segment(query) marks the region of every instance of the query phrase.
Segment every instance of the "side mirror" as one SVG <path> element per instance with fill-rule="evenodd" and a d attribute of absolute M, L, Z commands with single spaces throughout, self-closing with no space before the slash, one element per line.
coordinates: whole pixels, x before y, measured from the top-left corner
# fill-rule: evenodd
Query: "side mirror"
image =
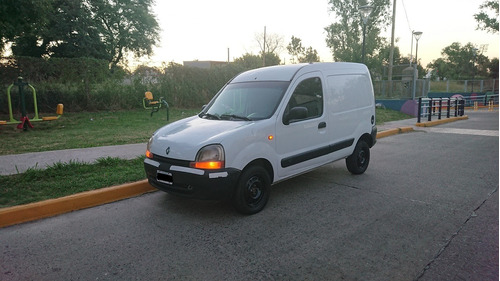
<path fill-rule="evenodd" d="M 285 116 L 283 122 L 285 125 L 307 118 L 308 114 L 308 109 L 305 107 L 293 107 L 288 114 L 288 115 Z"/>

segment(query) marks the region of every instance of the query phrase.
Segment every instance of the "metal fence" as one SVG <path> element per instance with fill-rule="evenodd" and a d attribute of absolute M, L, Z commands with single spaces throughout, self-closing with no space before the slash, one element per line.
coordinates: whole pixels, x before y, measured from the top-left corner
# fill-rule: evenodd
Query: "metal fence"
<path fill-rule="evenodd" d="M 423 118 L 423 120 L 432 121 L 432 116 L 436 116 L 438 120 L 452 117 L 463 116 L 466 108 L 472 108 L 477 111 L 480 108 L 487 108 L 490 112 L 499 106 L 499 94 L 479 95 L 474 95 L 464 96 L 456 94 L 452 97 L 420 97 L 418 100 L 418 112 L 417 121 L 419 124 Z"/>
<path fill-rule="evenodd" d="M 415 97 L 426 96 L 429 91 L 429 79 L 419 79 L 414 82 L 413 80 L 397 80 L 387 81 L 389 80 L 375 81 L 373 82 L 374 86 L 374 91 L 376 99 L 413 99 L 413 87 L 415 87 Z"/>
<path fill-rule="evenodd" d="M 434 92 L 445 92 L 468 93 L 482 93 L 489 92 L 498 93 L 499 87 L 499 79 L 492 79 L 490 80 L 457 80 L 435 81 L 430 81 L 429 91 Z"/>
<path fill-rule="evenodd" d="M 462 97 L 450 98 L 424 98 L 420 97 L 418 104 L 418 110 L 417 123 L 421 123 L 422 118 L 423 119 L 428 121 L 432 121 L 432 116 L 437 116 L 438 120 L 445 118 L 455 117 L 464 115 L 465 101 Z"/>
<path fill-rule="evenodd" d="M 481 95 L 477 95 L 473 94 L 469 96 L 463 96 L 464 101 L 466 107 L 474 107 L 472 108 L 477 109 L 480 107 L 491 107 L 491 106 L 495 107 L 499 105 L 499 95 L 497 94 Z"/>
<path fill-rule="evenodd" d="M 414 82 L 413 80 L 394 80 L 390 81 L 386 80 L 373 81 L 375 95 L 376 99 L 415 99 L 419 97 L 426 97 L 429 92 L 450 93 L 492 93 L 497 94 L 499 90 L 499 79 L 483 80 L 458 80 L 436 81 L 432 81 L 429 79 L 418 79 Z M 413 96 L 413 87 L 415 87 L 415 96 Z"/>

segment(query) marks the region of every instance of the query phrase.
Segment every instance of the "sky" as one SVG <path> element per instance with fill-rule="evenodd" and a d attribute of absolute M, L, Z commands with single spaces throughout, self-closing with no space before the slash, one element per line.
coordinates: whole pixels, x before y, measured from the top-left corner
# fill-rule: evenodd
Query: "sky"
<path fill-rule="evenodd" d="M 304 47 L 310 46 L 318 51 L 321 61 L 333 61 L 330 49 L 326 45 L 326 33 L 324 28 L 335 21 L 335 15 L 329 11 L 328 0 L 258 0 L 248 1 L 226 0 L 156 0 L 154 11 L 161 29 L 161 40 L 159 46 L 154 48 L 154 54 L 151 58 L 140 61 L 152 65 L 159 65 L 163 62 L 174 62 L 182 64 L 183 61 L 196 60 L 228 61 L 228 50 L 230 62 L 246 53 L 258 54 L 260 49 L 255 38 L 258 33 L 262 34 L 265 26 L 267 34 L 276 34 L 283 37 L 285 48 L 291 40 L 292 35 L 301 39 Z M 396 0 L 396 19 L 395 32 L 396 44 L 403 55 L 415 54 L 415 39 L 411 45 L 412 30 L 423 32 L 418 44 L 418 57 L 424 67 L 435 59 L 440 58 L 442 49 L 457 41 L 463 45 L 471 42 L 478 48 L 486 46 L 484 54 L 490 58 L 499 57 L 499 35 L 476 30 L 477 24 L 473 15 L 479 12 L 479 6 L 486 0 Z M 291 63 L 289 54 L 284 48 L 280 55 L 282 62 Z M 391 36 L 391 25 L 382 35 L 390 40 Z"/>

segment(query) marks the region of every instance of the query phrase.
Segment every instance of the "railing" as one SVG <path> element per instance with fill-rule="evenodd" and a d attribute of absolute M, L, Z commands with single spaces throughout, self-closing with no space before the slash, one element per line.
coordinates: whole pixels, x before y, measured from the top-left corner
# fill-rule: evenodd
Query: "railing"
<path fill-rule="evenodd" d="M 485 93 L 498 94 L 499 86 L 499 79 L 481 80 L 457 80 L 435 81 L 428 79 L 417 79 L 414 84 L 413 79 L 406 79 L 402 80 L 394 80 L 390 81 L 386 80 L 374 80 L 373 85 L 376 99 L 417 99 L 418 96 L 426 97 L 430 91 L 437 94 L 450 93 L 450 96 L 454 94 L 459 94 L 464 95 L 472 93 L 483 94 Z M 412 96 L 414 92 L 416 96 Z M 412 90 L 415 86 L 415 91 Z"/>
<path fill-rule="evenodd" d="M 485 106 L 483 107 L 490 106 L 498 106 L 499 102 L 499 96 L 498 94 L 492 95 L 494 94 L 486 95 L 479 95 L 473 94 L 469 96 L 465 96 L 461 97 L 465 100 L 465 106 L 468 107 L 473 107 L 477 110 L 478 106 Z"/>
<path fill-rule="evenodd" d="M 432 116 L 437 116 L 439 121 L 443 116 L 447 118 L 460 116 L 464 116 L 465 101 L 462 97 L 450 98 L 424 98 L 420 97 L 418 105 L 418 112 L 417 123 L 421 123 L 421 118 L 427 118 L 427 121 L 432 121 Z"/>
<path fill-rule="evenodd" d="M 464 93 L 471 92 L 476 92 L 480 93 L 489 92 L 498 92 L 499 86 L 499 79 L 491 79 L 489 80 L 456 80 L 434 81 L 430 81 L 429 91 L 434 92 L 454 92 L 458 93 L 460 92 Z"/>

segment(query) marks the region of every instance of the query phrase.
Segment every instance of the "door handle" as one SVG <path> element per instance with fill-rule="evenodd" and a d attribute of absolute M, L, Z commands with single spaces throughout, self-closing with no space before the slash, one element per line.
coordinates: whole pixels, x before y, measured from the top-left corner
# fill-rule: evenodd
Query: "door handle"
<path fill-rule="evenodd" d="M 326 122 L 320 122 L 318 125 L 318 129 L 326 128 Z"/>

